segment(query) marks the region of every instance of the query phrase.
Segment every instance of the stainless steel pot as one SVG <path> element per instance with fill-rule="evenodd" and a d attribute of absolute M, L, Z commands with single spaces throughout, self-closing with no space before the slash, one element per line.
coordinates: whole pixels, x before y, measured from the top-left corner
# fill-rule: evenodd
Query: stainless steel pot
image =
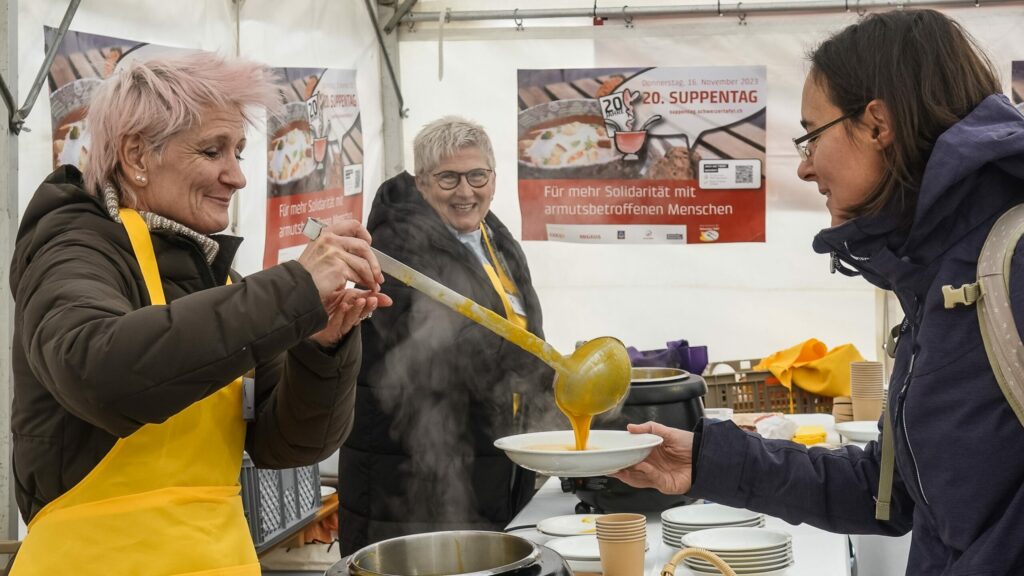
<path fill-rule="evenodd" d="M 347 564 L 349 574 L 364 576 L 492 576 L 509 573 L 535 563 L 540 555 L 540 550 L 535 544 L 518 536 L 496 532 L 474 531 L 450 531 L 409 535 L 383 541 L 363 548 L 350 557 Z"/>

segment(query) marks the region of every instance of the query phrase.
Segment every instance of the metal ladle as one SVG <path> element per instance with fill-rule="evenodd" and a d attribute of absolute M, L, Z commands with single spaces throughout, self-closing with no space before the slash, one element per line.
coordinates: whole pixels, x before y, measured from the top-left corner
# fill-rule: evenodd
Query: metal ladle
<path fill-rule="evenodd" d="M 557 404 L 571 416 L 588 418 L 615 407 L 628 392 L 631 375 L 631 364 L 623 342 L 611 337 L 602 337 L 591 340 L 575 350 L 571 356 L 564 356 L 542 339 L 486 308 L 374 248 L 371 247 L 385 273 L 485 327 L 537 357 L 556 371 L 555 396 Z"/>

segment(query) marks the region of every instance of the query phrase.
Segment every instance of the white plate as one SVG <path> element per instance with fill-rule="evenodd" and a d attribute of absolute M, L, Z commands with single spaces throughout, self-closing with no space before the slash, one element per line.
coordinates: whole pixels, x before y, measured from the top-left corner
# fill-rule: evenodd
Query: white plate
<path fill-rule="evenodd" d="M 795 564 L 791 562 L 777 567 L 766 570 L 759 568 L 751 570 L 743 568 L 733 568 L 732 570 L 738 576 L 780 576 L 785 573 Z M 695 574 L 713 574 L 716 576 L 721 576 L 722 573 L 716 568 L 697 568 L 687 565 L 687 568 Z"/>
<path fill-rule="evenodd" d="M 735 568 L 749 568 L 769 566 L 787 563 L 793 561 L 793 555 L 791 549 L 778 554 L 748 559 L 741 559 L 721 558 Z M 691 557 L 684 560 L 688 563 L 691 563 L 699 567 L 711 568 L 711 564 L 703 559 L 696 557 Z"/>
<path fill-rule="evenodd" d="M 792 549 L 791 542 L 786 544 L 753 550 L 746 549 L 735 551 L 726 551 L 718 550 L 714 552 L 723 558 L 742 560 L 749 560 L 762 557 L 779 555 L 790 552 Z"/>
<path fill-rule="evenodd" d="M 577 573 L 602 573 L 603 571 L 600 560 L 580 560 L 565 558 L 565 560 L 572 572 Z"/>
<path fill-rule="evenodd" d="M 690 532 L 713 528 L 736 527 L 758 527 L 764 525 L 764 520 L 760 518 L 747 522 L 699 526 L 680 526 L 663 524 L 662 533 L 673 533 L 680 536 Z"/>
<path fill-rule="evenodd" d="M 665 523 L 672 524 L 697 525 L 701 526 L 735 524 L 757 520 L 763 515 L 759 513 L 726 506 L 720 504 L 713 503 L 709 504 L 695 504 L 667 509 L 660 516 Z"/>
<path fill-rule="evenodd" d="M 336 493 L 337 489 L 333 487 L 325 486 L 320 486 L 320 494 L 322 500 L 327 498 L 331 495 Z"/>
<path fill-rule="evenodd" d="M 551 539 L 544 544 L 567 559 L 580 560 L 600 560 L 599 544 L 596 535 L 580 535 Z"/>
<path fill-rule="evenodd" d="M 836 432 L 845 437 L 856 442 L 867 442 L 877 440 L 879 434 L 877 421 L 849 421 L 835 424 Z"/>
<path fill-rule="evenodd" d="M 545 534 L 553 536 L 571 536 L 596 533 L 596 519 L 602 515 L 596 514 L 578 514 L 561 516 L 544 519 L 537 524 L 537 530 Z"/>
<path fill-rule="evenodd" d="M 575 442 L 572 430 L 558 431 L 529 433 L 500 438 L 493 443 L 496 447 L 503 450 L 512 461 L 523 467 L 549 476 L 572 477 L 584 477 L 608 475 L 642 461 L 652 449 L 662 443 L 662 438 L 652 434 L 632 434 L 626 431 L 608 430 L 591 430 L 587 450 L 579 451 L 572 449 Z"/>
<path fill-rule="evenodd" d="M 728 552 L 750 552 L 776 548 L 790 545 L 793 536 L 785 532 L 761 528 L 744 527 L 740 528 L 715 528 L 693 532 L 683 537 L 681 543 L 691 547 L 705 548 L 715 552 L 719 551 Z"/>

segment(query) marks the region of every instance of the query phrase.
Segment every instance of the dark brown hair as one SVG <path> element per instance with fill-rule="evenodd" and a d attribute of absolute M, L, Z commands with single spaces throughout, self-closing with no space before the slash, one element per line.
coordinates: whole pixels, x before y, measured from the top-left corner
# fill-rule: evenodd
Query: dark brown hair
<path fill-rule="evenodd" d="M 1001 91 L 997 75 L 989 59 L 957 22 L 935 10 L 895 10 L 868 16 L 826 40 L 810 54 L 812 77 L 844 114 L 859 114 L 872 99 L 879 99 L 887 105 L 894 133 L 893 144 L 886 149 L 885 160 L 888 169 L 876 189 L 859 205 L 850 209 L 853 216 L 876 214 L 891 203 L 906 224 L 910 223 L 926 165 L 936 141 L 942 133 L 965 116 L 988 96 Z"/>

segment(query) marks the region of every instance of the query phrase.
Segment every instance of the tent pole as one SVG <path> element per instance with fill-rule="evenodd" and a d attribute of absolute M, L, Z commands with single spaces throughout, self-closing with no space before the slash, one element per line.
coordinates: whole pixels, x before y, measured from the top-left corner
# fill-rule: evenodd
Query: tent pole
<path fill-rule="evenodd" d="M 17 132 L 6 122 L 0 122 L 0 186 L 3 198 L 0 202 L 0 269 L 0 448 L 0 509 L 0 539 L 18 540 L 18 510 L 15 502 L 12 477 L 11 406 L 13 387 L 12 357 L 14 305 L 8 282 L 10 271 L 10 256 L 13 252 L 18 220 L 18 143 Z M 12 103 L 16 99 L 18 86 L 17 43 L 18 0 L 0 0 L 0 73 L 10 86 Z"/>
<path fill-rule="evenodd" d="M 405 107 L 398 80 L 400 72 L 399 46 L 397 34 L 383 35 L 378 24 L 376 9 L 372 0 L 365 0 L 366 8 L 372 21 L 379 45 L 381 54 L 387 74 L 382 74 L 381 90 L 383 125 L 384 180 L 390 178 L 404 171 L 403 128 L 403 120 L 407 115 L 408 111 Z M 397 11 L 403 9 L 404 5 L 396 8 Z"/>
<path fill-rule="evenodd" d="M 889 0 L 861 0 L 855 4 L 846 0 L 815 0 L 806 2 L 781 2 L 751 3 L 738 10 L 738 4 L 725 11 L 721 3 L 673 6 L 626 6 L 597 8 L 559 8 L 504 10 L 451 10 L 449 21 L 513 20 L 563 18 L 585 18 L 589 24 L 594 18 L 630 21 L 636 18 L 653 17 L 702 17 L 729 14 L 767 14 L 833 12 L 848 12 L 854 9 L 861 12 L 874 9 L 942 7 L 990 6 L 1019 3 L 1020 0 L 932 0 L 897 2 Z M 409 12 L 400 21 L 409 24 L 420 22 L 436 22 L 440 16 L 439 11 L 429 12 Z"/>

